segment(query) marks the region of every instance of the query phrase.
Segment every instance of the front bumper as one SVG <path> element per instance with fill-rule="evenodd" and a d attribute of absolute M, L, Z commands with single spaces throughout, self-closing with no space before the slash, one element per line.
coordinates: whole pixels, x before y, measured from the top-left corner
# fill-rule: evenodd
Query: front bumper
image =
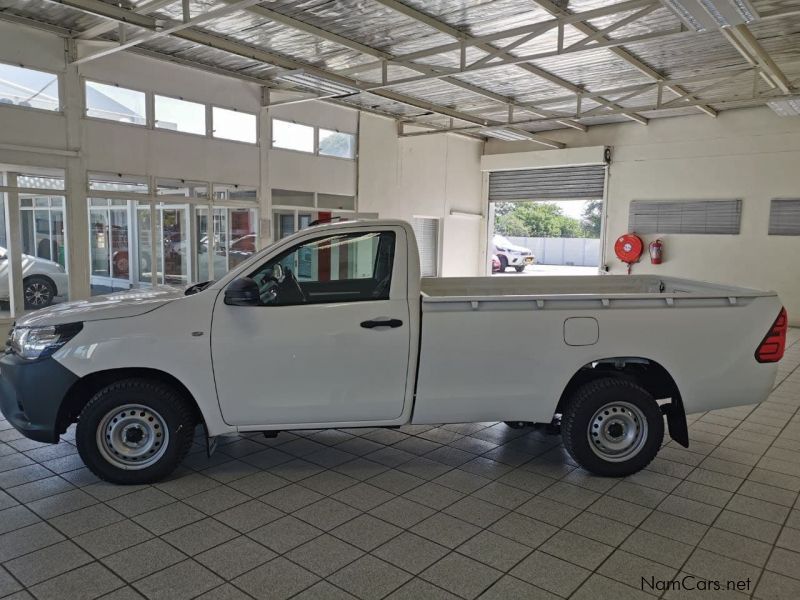
<path fill-rule="evenodd" d="M 517 266 L 533 264 L 534 260 L 533 255 L 509 255 L 508 258 L 509 265 L 513 266 Z"/>
<path fill-rule="evenodd" d="M 7 353 L 0 356 L 0 407 L 4 416 L 14 428 L 27 437 L 36 441 L 50 443 L 57 443 L 60 435 L 58 417 L 62 403 L 68 391 L 79 378 L 51 357 L 33 361 L 23 359 L 15 354 Z"/>

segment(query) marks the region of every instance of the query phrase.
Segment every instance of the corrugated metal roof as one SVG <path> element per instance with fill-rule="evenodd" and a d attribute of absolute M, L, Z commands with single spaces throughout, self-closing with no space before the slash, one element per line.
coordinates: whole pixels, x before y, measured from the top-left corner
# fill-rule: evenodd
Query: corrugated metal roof
<path fill-rule="evenodd" d="M 258 50 L 293 61 L 294 66 L 334 73 L 369 89 L 340 99 L 342 103 L 439 127 L 468 127 L 482 119 L 504 124 L 509 114 L 507 99 L 516 104 L 514 119 L 533 132 L 562 127 L 553 117 L 576 117 L 576 91 L 588 94 L 603 92 L 602 99 L 582 98 L 582 114 L 583 125 L 628 121 L 622 109 L 637 109 L 647 118 L 697 113 L 699 107 L 668 103 L 677 95 L 664 88 L 661 99 L 667 106 L 655 108 L 660 95 L 654 87 L 631 96 L 636 87 L 656 82 L 652 72 L 645 73 L 623 55 L 628 53 L 669 82 L 678 79 L 685 90 L 723 109 L 764 102 L 753 97 L 754 77 L 752 71 L 725 80 L 736 69 L 751 69 L 747 62 L 719 30 L 704 33 L 688 32 L 677 17 L 656 0 L 551 0 L 404 0 L 400 6 L 392 0 L 275 0 L 194 25 L 196 31 L 215 36 L 213 47 L 195 43 L 179 33 L 141 43 L 144 50 L 272 83 L 272 78 L 286 70 L 253 57 Z M 800 80 L 800 0 L 751 0 L 757 11 L 772 17 L 752 24 L 749 28 L 793 84 Z M 0 0 L 0 13 L 68 29 L 72 36 L 105 22 L 104 5 L 139 10 L 149 0 L 89 0 L 83 11 L 70 5 L 70 0 Z M 586 34 L 568 22 L 557 28 L 554 16 L 584 13 L 596 11 L 584 22 L 595 30 L 612 29 L 580 48 Z M 148 14 L 165 26 L 182 21 L 182 1 L 176 0 Z M 231 4 L 235 0 L 190 0 L 191 17 Z M 531 39 L 523 39 L 523 32 L 502 33 L 546 23 L 549 27 Z M 512 44 L 483 66 L 471 66 L 493 50 Z M 141 27 L 126 25 L 126 38 L 131 41 L 143 33 Z M 117 23 L 101 35 L 104 39 L 118 40 Z M 770 88 L 759 78 L 755 90 L 765 94 Z M 378 61 L 389 58 L 384 75 Z M 626 8 L 612 13 L 605 9 L 618 5 Z M 488 43 L 473 39 L 482 36 L 493 36 Z M 613 28 L 622 18 L 631 21 Z M 412 59 L 393 60 L 414 53 Z"/>

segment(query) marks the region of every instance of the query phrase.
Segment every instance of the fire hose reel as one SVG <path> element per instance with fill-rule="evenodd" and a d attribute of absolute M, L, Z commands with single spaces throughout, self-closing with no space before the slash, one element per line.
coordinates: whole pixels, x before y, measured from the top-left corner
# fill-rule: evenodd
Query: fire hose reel
<path fill-rule="evenodd" d="M 644 249 L 644 243 L 640 237 L 633 233 L 629 233 L 621 236 L 616 240 L 614 248 L 616 255 L 620 260 L 628 265 L 628 274 L 631 274 L 631 269 L 633 264 L 639 261 Z"/>

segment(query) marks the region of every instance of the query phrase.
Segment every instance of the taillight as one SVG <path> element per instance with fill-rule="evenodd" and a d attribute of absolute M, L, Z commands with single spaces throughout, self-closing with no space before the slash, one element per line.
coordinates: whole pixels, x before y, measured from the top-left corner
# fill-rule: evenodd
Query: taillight
<path fill-rule="evenodd" d="M 777 362 L 781 360 L 784 354 L 788 324 L 787 313 L 783 307 L 778 316 L 765 337 L 755 352 L 755 358 L 760 363 L 766 363 Z"/>

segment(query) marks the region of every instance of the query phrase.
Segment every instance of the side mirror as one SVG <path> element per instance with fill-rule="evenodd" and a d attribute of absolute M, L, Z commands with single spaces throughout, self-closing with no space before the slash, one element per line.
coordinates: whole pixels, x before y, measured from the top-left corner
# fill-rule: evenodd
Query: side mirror
<path fill-rule="evenodd" d="M 261 304 L 260 291 L 258 286 L 252 278 L 245 277 L 234 280 L 226 289 L 224 295 L 224 304 L 234 306 L 257 306 Z"/>

